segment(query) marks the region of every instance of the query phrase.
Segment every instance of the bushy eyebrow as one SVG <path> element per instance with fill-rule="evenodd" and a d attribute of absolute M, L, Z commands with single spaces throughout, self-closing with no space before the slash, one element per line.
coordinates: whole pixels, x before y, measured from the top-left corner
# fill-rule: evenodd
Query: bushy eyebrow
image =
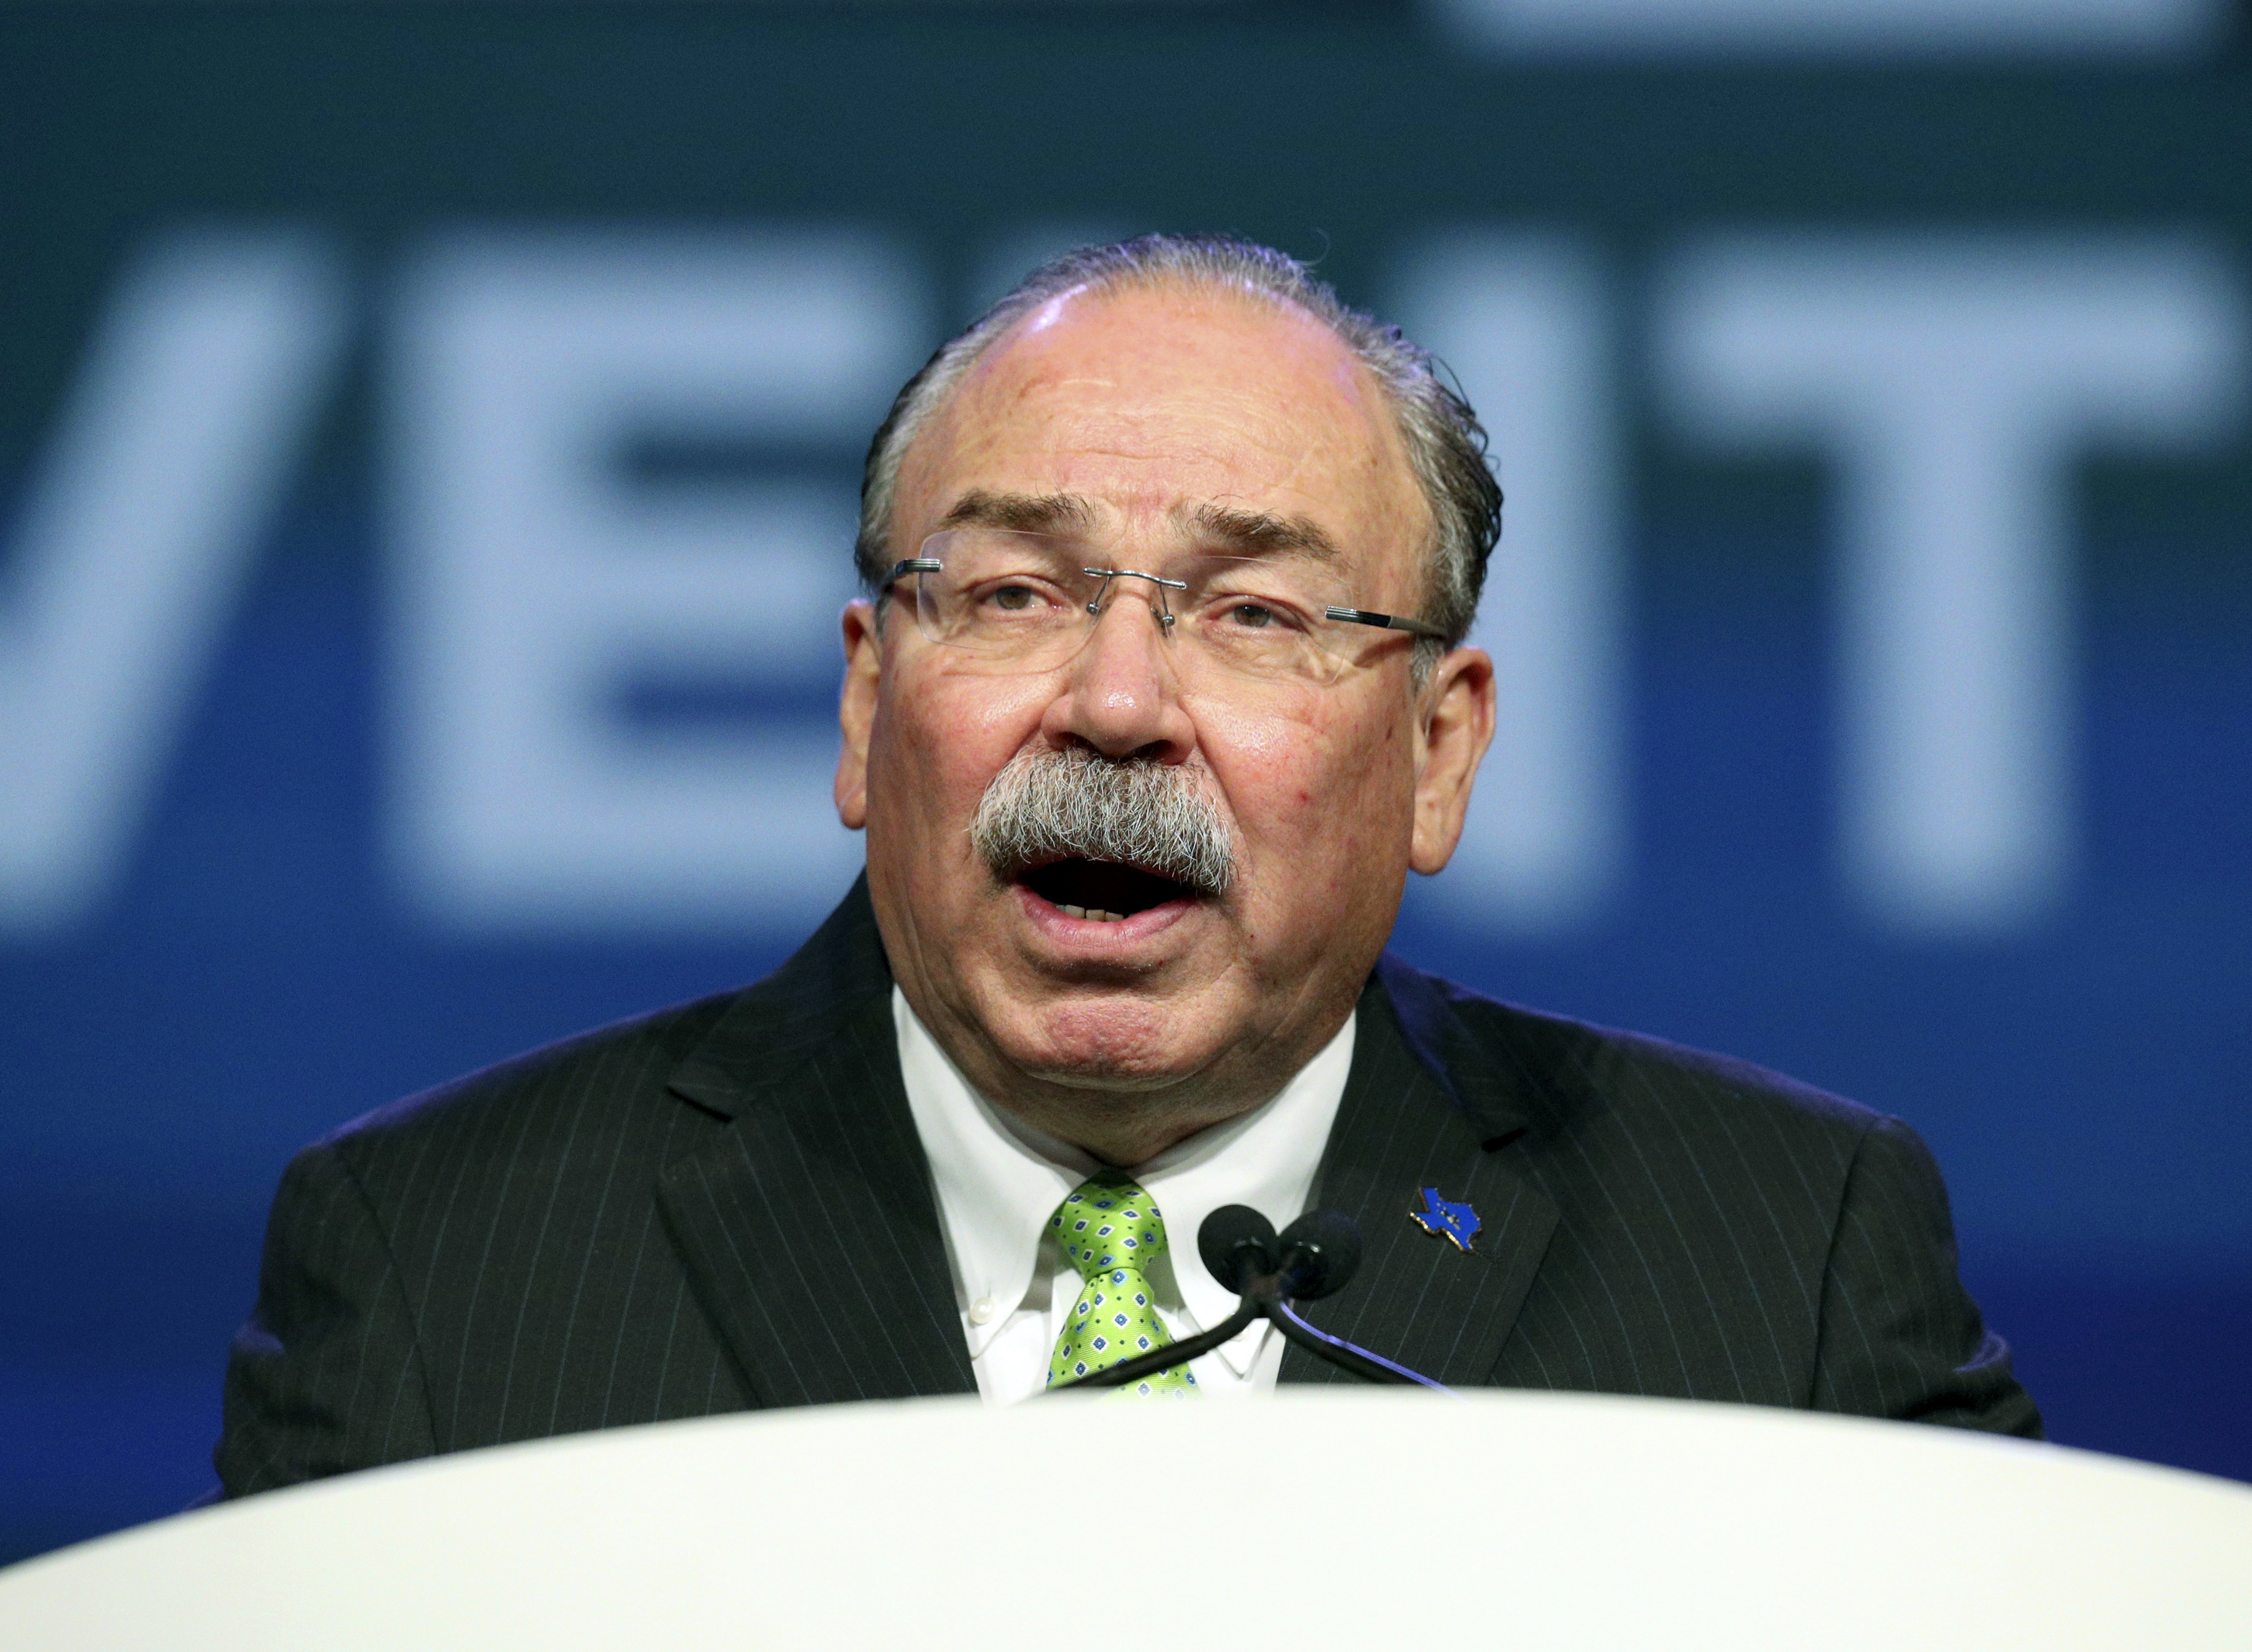
<path fill-rule="evenodd" d="M 1220 542 L 1219 547 L 1232 554 L 1249 556 L 1295 555 L 1325 562 L 1336 560 L 1340 552 L 1334 539 L 1318 525 L 1303 517 L 1282 517 L 1266 512 L 1206 503 L 1186 513 L 1187 522 L 1201 538 Z"/>
<path fill-rule="evenodd" d="M 1304 517 L 1286 517 L 1262 511 L 1209 503 L 1175 511 L 1175 518 L 1209 548 L 1241 556 L 1295 555 L 1324 562 L 1336 560 L 1340 551 L 1328 532 Z M 941 521 L 941 528 L 978 526 L 1031 533 L 1085 532 L 1094 525 L 1096 512 L 1083 496 L 1067 494 L 1028 495 L 973 489 L 963 494 Z"/>
<path fill-rule="evenodd" d="M 1075 495 L 1023 495 L 973 489 L 962 496 L 942 520 L 941 528 L 979 526 L 1035 533 L 1087 529 L 1094 515 L 1086 500 Z"/>

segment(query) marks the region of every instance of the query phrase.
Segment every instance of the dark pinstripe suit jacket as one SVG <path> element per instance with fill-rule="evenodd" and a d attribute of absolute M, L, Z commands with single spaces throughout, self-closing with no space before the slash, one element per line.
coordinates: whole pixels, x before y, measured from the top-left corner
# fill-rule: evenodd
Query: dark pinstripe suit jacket
<path fill-rule="evenodd" d="M 565 1043 L 369 1115 L 298 1156 L 284 1177 L 270 1220 L 257 1308 L 233 1349 L 217 1467 L 230 1496 L 403 1458 L 554 1433 L 760 1406 L 975 1391 L 928 1174 L 896 1062 L 888 967 L 859 886 L 793 960 L 761 984 Z M 1322 1203 L 1353 1215 L 1367 1242 L 1361 1276 L 1310 1318 L 1450 1384 L 1592 1390 L 1809 1407 L 2036 1433 L 2040 1418 L 1957 1280 L 1945 1195 L 1928 1151 L 1905 1125 L 1748 1066 L 1498 1004 L 1385 960 L 1363 995 L 1352 1071 L 1319 1173 Z M 1423 1185 L 1472 1204 L 1485 1226 L 1469 1254 L 1408 1221 Z M 1340 1380 L 1294 1349 L 1283 1380 Z"/>

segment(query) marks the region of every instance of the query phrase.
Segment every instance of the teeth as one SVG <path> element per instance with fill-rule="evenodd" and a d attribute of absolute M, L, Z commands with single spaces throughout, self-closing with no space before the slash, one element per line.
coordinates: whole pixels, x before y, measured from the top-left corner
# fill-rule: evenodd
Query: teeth
<path fill-rule="evenodd" d="M 1076 919 L 1085 919 L 1089 915 L 1087 910 L 1081 907 L 1064 903 L 1060 909 L 1067 915 Z"/>
<path fill-rule="evenodd" d="M 1102 922 L 1123 921 L 1124 914 L 1097 908 L 1085 908 L 1067 904 L 1060 904 L 1059 909 L 1070 917 Z"/>

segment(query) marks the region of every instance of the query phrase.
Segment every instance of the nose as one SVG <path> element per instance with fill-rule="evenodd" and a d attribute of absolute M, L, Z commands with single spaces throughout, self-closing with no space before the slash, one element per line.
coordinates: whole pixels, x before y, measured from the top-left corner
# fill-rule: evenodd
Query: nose
<path fill-rule="evenodd" d="M 1136 756 L 1160 761 L 1185 761 L 1193 746 L 1193 728 L 1181 704 L 1171 649 L 1160 619 L 1165 610 L 1159 587 L 1138 577 L 1111 579 L 1099 599 L 1101 607 L 1086 643 L 1066 668 L 1060 691 L 1043 717 L 1043 731 L 1058 748 L 1083 744 L 1114 758 Z"/>

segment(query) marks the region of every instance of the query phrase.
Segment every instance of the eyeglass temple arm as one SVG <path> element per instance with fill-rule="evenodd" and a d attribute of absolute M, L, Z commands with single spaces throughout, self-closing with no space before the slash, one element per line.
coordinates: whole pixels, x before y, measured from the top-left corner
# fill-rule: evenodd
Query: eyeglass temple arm
<path fill-rule="evenodd" d="M 1402 631 L 1442 642 L 1449 641 L 1447 633 L 1438 628 L 1412 618 L 1331 605 L 1325 609 L 1326 616 L 1332 620 Z"/>
<path fill-rule="evenodd" d="M 910 573 L 936 573 L 942 572 L 944 565 L 941 559 L 931 558 L 918 558 L 900 560 L 893 566 L 884 582 L 886 587 Z"/>

